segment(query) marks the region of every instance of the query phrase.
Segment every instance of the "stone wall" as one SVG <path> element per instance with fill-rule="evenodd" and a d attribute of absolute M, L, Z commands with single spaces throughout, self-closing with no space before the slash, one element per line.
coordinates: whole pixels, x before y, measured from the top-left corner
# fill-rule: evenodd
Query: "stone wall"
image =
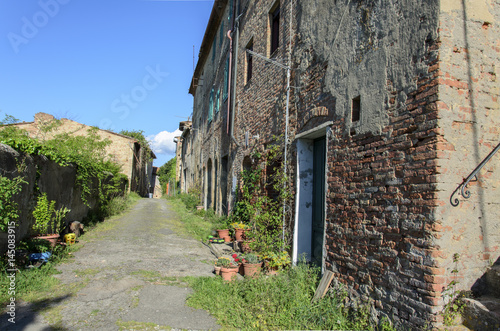
<path fill-rule="evenodd" d="M 30 235 L 30 229 L 34 221 L 32 212 L 36 204 L 36 192 L 47 193 L 47 199 L 56 201 L 55 209 L 65 207 L 72 210 L 66 217 L 67 221 L 81 221 L 88 216 L 89 212 L 94 210 L 98 207 L 96 199 L 91 196 L 87 198 L 88 206 L 81 199 L 82 189 L 76 184 L 76 172 L 75 167 L 71 165 L 63 167 L 50 160 L 43 156 L 28 156 L 20 153 L 6 145 L 0 143 L 0 172 L 2 176 L 12 179 L 21 175 L 28 184 L 23 184 L 21 193 L 16 195 L 15 201 L 18 205 L 19 211 L 19 226 L 16 231 L 16 240 L 17 242 Z M 2 233 L 0 236 L 0 252 L 4 252 L 7 247 L 6 235 Z M 91 188 L 95 189 L 98 186 L 96 181 Z"/>
<path fill-rule="evenodd" d="M 106 148 L 106 157 L 121 166 L 120 172 L 128 177 L 129 183 L 128 189 L 146 197 L 150 192 L 154 186 L 151 175 L 152 171 L 152 162 L 150 152 L 142 147 L 136 139 L 120 134 L 111 131 L 99 129 L 97 133 L 101 140 L 108 140 L 111 142 Z M 26 130 L 31 137 L 42 141 L 47 139 L 51 139 L 55 135 L 65 133 L 77 136 L 86 136 L 92 127 L 77 122 L 69 119 L 64 119 L 56 120 L 53 115 L 42 113 L 37 113 L 34 118 L 34 122 L 25 122 L 12 125 L 21 129 Z"/>
<path fill-rule="evenodd" d="M 292 28 L 289 32 L 289 1 L 281 0 L 280 48 L 273 54 L 269 54 L 269 13 L 277 2 L 272 0 L 241 1 L 242 13 L 238 35 L 233 34 L 237 44 L 234 136 L 228 141 L 216 118 L 210 125 L 203 121 L 208 105 L 207 88 L 211 88 L 214 80 L 205 80 L 206 88 L 195 94 L 193 145 L 185 154 L 190 154 L 199 168 L 191 173 L 200 180 L 208 180 L 207 163 L 228 155 L 230 167 L 228 188 L 234 188 L 245 160 L 257 149 L 265 150 L 273 140 L 273 135 L 284 135 L 286 96 L 286 71 L 254 56 L 252 79 L 246 79 L 248 59 L 245 49 L 251 43 L 254 51 L 282 63 L 287 63 L 290 32 L 292 36 L 292 85 L 290 103 L 290 151 L 288 156 L 295 208 L 290 208 L 295 215 L 293 254 L 294 260 L 302 253 L 311 253 L 312 187 L 315 139 L 326 137 L 325 206 L 325 223 L 322 268 L 334 271 L 337 282 L 345 285 L 353 297 L 372 305 L 374 316 L 388 317 L 401 327 L 413 329 L 440 325 L 442 318 L 438 315 L 445 303 L 443 292 L 452 280 L 459 281 L 457 289 L 470 289 L 488 264 L 498 259 L 500 238 L 498 201 L 500 180 L 499 155 L 495 156 L 470 186 L 472 197 L 454 208 L 450 202 L 451 195 L 460 183 L 498 143 L 500 122 L 497 81 L 500 45 L 498 41 L 498 2 L 487 0 L 474 1 L 436 0 L 418 2 L 390 0 L 368 1 L 330 1 L 312 0 L 294 2 Z M 216 72 L 220 62 L 204 65 L 206 74 Z"/>

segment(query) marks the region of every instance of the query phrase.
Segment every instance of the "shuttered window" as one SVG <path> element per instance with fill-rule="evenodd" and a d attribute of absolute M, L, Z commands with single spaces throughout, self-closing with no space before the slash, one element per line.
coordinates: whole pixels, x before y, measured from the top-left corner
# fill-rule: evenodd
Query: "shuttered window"
<path fill-rule="evenodd" d="M 214 89 L 212 88 L 210 95 L 209 104 L 208 121 L 209 122 L 211 122 L 213 117 L 214 101 Z"/>

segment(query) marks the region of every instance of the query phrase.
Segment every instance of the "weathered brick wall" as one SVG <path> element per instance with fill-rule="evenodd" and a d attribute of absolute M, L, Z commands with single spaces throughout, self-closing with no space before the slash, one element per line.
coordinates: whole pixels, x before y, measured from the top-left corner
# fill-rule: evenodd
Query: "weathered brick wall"
<path fill-rule="evenodd" d="M 500 91 L 498 82 L 500 53 L 499 35 L 500 7 L 498 2 L 482 0 L 475 1 L 442 1 L 440 15 L 440 40 L 439 83 L 438 124 L 443 136 L 443 142 L 439 147 L 439 161 L 440 175 L 436 194 L 437 202 L 436 217 L 441 223 L 440 239 L 441 253 L 435 258 L 446 271 L 445 285 L 454 278 L 449 272 L 456 268 L 457 289 L 470 289 L 483 274 L 486 268 L 498 259 L 500 255 L 500 155 L 496 155 L 477 175 L 477 179 L 470 183 L 468 188 L 471 194 L 470 200 L 457 195 L 451 196 L 462 180 L 472 172 L 500 141 L 500 107 L 498 101 Z M 452 207 L 449 201 L 457 198 L 461 203 L 456 207 Z M 459 254 L 458 263 L 453 262 L 453 254 Z"/>
<path fill-rule="evenodd" d="M 285 130 L 286 89 L 287 83 L 286 70 L 276 65 L 254 56 L 252 62 L 253 66 L 251 79 L 247 82 L 247 57 L 246 48 L 253 39 L 253 51 L 286 65 L 289 61 L 290 29 L 290 1 L 261 0 L 259 1 L 242 1 L 242 8 L 247 8 L 241 19 L 239 41 L 239 50 L 237 62 L 238 68 L 237 77 L 235 123 L 234 135 L 238 145 L 233 144 L 233 150 L 231 172 L 237 179 L 243 168 L 243 160 L 257 150 L 262 152 L 272 143 L 284 138 Z M 270 54 L 270 24 L 269 19 L 270 13 L 279 1 L 280 9 L 279 46 L 274 53 Z M 289 112 L 293 117 L 295 105 L 293 98 L 293 91 L 291 91 L 291 98 L 289 106 Z M 245 135 L 248 131 L 248 147 L 245 143 Z M 295 2 L 292 9 L 297 10 Z M 296 32 L 292 31 L 292 38 Z M 291 117 L 290 123 L 295 120 Z"/>
<path fill-rule="evenodd" d="M 311 0 L 295 2 L 293 29 L 293 67 L 290 106 L 290 135 L 292 139 L 289 161 L 291 180 L 300 182 L 295 163 L 299 157 L 295 137 L 329 123 L 327 133 L 327 172 L 325 254 L 323 267 L 334 271 L 338 281 L 348 286 L 352 295 L 372 304 L 376 315 L 389 317 L 401 327 L 420 328 L 441 323 L 440 311 L 443 305 L 442 291 L 456 277 L 460 288 L 468 289 L 481 274 L 488 262 L 498 259 L 499 225 L 498 193 L 499 175 L 498 154 L 471 185 L 472 198 L 455 208 L 450 205 L 450 195 L 461 181 L 499 141 L 498 68 L 498 5 L 486 0 L 475 2 L 448 1 L 402 2 L 394 0 L 368 1 L 353 0 L 348 2 Z M 264 150 L 273 139 L 273 135 L 284 134 L 286 71 L 254 56 L 252 78 L 247 83 L 245 48 L 253 37 L 254 52 L 268 56 L 268 16 L 275 0 L 241 1 L 246 10 L 241 18 L 237 65 L 238 66 L 234 131 L 235 142 L 223 139 L 225 126 L 209 125 L 203 119 L 208 109 L 208 93 L 216 79 L 210 78 L 217 69 L 206 67 L 203 89 L 196 92 L 193 140 L 193 168 L 200 181 L 207 175 L 202 170 L 208 162 L 230 153 L 230 176 L 237 176 L 242 169 L 243 160 L 257 149 Z M 280 46 L 272 58 L 283 63 L 287 62 L 289 35 L 289 1 L 281 1 Z M 361 108 L 360 120 L 353 120 L 353 100 L 359 100 Z M 454 253 L 460 254 L 458 265 L 453 262 Z M 249 137 L 249 147 L 245 145 L 245 132 Z M 296 195 L 298 188 L 292 186 L 291 191 Z M 315 135 L 301 136 L 314 140 Z"/>
<path fill-rule="evenodd" d="M 308 95 L 301 98 L 302 104 L 298 111 L 298 133 L 312 126 L 299 118 L 310 116 L 310 121 L 323 122 L 329 119 L 335 121 L 327 137 L 327 178 L 328 182 L 325 243 L 325 268 L 335 271 L 336 279 L 352 290 L 352 295 L 372 304 L 380 316 L 388 316 L 399 325 L 410 327 L 421 327 L 440 319 L 434 315 L 439 309 L 438 305 L 445 270 L 436 263 L 435 258 L 440 249 L 436 231 L 440 227 L 433 213 L 437 205 L 436 193 L 439 170 L 436 159 L 439 153 L 442 132 L 437 127 L 438 112 L 436 104 L 438 97 L 438 2 L 403 4 L 393 1 L 339 3 L 301 2 L 296 55 L 298 67 L 301 72 L 295 84 L 304 88 Z M 352 99 L 360 97 L 361 115 L 359 121 L 352 121 Z M 311 114 L 311 110 L 322 107 L 326 110 Z M 335 114 L 328 118 L 331 107 Z"/>
<path fill-rule="evenodd" d="M 450 205 L 450 196 L 461 181 L 498 144 L 498 86 L 496 79 L 499 47 L 497 37 L 498 7 L 488 1 L 466 2 L 465 12 L 460 1 L 432 2 L 404 5 L 394 1 L 370 2 L 353 1 L 351 5 L 313 2 L 301 2 L 298 30 L 299 39 L 295 57 L 300 72 L 294 85 L 304 87 L 308 95 L 299 98 L 297 133 L 314 127 L 301 117 L 321 123 L 322 119 L 309 111 L 324 106 L 326 115 L 331 99 L 335 112 L 328 141 L 328 187 L 325 267 L 334 270 L 338 279 L 363 299 L 372 301 L 379 314 L 388 316 L 398 323 L 411 327 L 422 327 L 429 323 L 439 324 L 441 319 L 437 314 L 443 306 L 442 292 L 452 280 L 459 280 L 458 289 L 469 289 L 482 274 L 486 266 L 498 258 L 499 228 L 498 194 L 499 172 L 497 155 L 478 177 L 478 183 L 471 185 L 472 198 L 455 208 Z M 361 97 L 361 118 L 357 123 L 351 120 L 352 97 Z M 331 24 L 325 25 L 325 16 L 332 17 Z M 452 261 L 455 253 L 460 256 L 457 264 Z"/>

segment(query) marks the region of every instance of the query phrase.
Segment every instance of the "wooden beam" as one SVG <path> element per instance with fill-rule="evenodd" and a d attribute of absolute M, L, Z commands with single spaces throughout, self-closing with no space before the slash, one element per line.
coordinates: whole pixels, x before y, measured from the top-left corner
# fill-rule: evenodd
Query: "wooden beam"
<path fill-rule="evenodd" d="M 327 291 L 333 279 L 334 275 L 333 271 L 327 270 L 324 274 L 319 284 L 314 296 L 312 300 L 313 302 L 323 298 Z"/>

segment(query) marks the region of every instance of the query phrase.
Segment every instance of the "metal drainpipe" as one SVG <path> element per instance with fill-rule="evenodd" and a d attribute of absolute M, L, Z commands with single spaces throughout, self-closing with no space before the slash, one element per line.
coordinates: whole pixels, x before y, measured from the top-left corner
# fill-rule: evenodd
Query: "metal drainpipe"
<path fill-rule="evenodd" d="M 239 20 L 241 16 L 241 13 L 236 20 L 236 25 L 235 50 L 235 54 L 234 59 L 235 57 L 234 76 L 235 78 L 233 84 L 233 90 L 232 99 L 231 120 L 231 127 L 230 134 L 232 139 L 237 146 L 239 146 L 239 145 L 234 137 L 233 133 L 234 133 L 235 101 L 236 89 L 237 76 L 238 68 L 238 62 L 239 40 Z"/>
<path fill-rule="evenodd" d="M 227 134 L 229 134 L 229 127 L 230 121 L 229 123 L 229 118 L 231 107 L 231 93 L 232 73 L 232 58 L 233 46 L 232 48 L 233 41 L 231 37 L 231 34 L 232 30 L 228 30 L 227 35 L 230 41 L 229 60 L 228 84 L 228 96 L 227 101 L 228 99 L 227 113 L 227 117 L 226 115 L 227 121 Z"/>
<path fill-rule="evenodd" d="M 293 14 L 293 0 L 290 1 L 289 35 L 290 33 L 289 48 L 289 54 L 287 73 L 287 86 L 286 105 L 285 128 L 285 133 L 284 156 L 284 175 L 285 179 L 284 186 L 284 190 L 286 190 L 287 182 L 288 182 L 287 175 L 287 158 L 288 148 L 289 112 L 290 88 L 290 81 L 292 61 L 292 32 L 293 24 L 292 26 Z M 286 215 L 286 201 L 283 201 L 283 218 L 282 231 L 283 249 L 285 246 L 285 237 Z"/>

